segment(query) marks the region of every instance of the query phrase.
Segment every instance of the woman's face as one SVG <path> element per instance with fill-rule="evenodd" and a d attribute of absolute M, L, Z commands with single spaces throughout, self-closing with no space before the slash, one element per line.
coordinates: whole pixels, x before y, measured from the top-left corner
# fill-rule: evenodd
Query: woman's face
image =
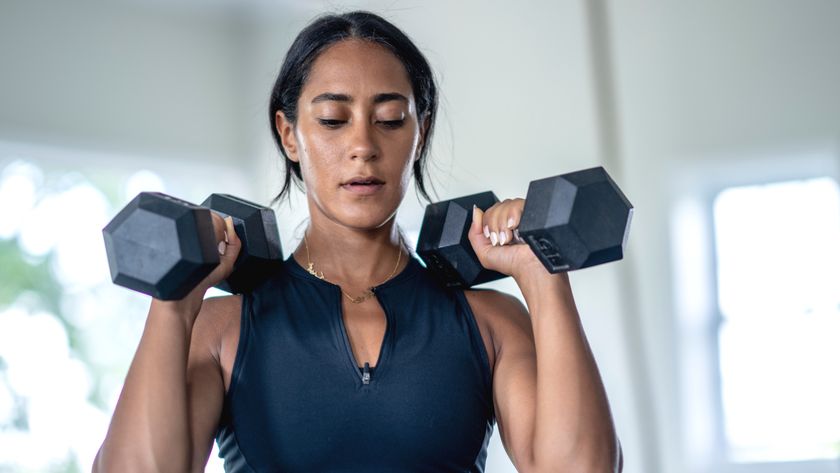
<path fill-rule="evenodd" d="M 377 228 L 393 217 L 408 187 L 413 163 L 420 155 L 422 133 L 411 85 L 405 68 L 398 58 L 382 46 L 360 40 L 347 40 L 332 45 L 315 60 L 299 98 L 297 123 L 293 126 L 278 112 L 277 127 L 291 161 L 299 162 L 313 218 L 315 211 L 341 225 L 361 229 Z"/>

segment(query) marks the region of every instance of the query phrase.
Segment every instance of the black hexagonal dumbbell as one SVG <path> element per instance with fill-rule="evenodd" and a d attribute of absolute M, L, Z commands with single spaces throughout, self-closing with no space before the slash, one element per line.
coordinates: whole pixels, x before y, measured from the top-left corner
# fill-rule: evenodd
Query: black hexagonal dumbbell
<path fill-rule="evenodd" d="M 229 195 L 213 194 L 205 202 L 206 206 L 201 206 L 161 193 L 142 192 L 122 209 L 103 230 L 110 270 L 114 283 L 164 300 L 174 300 L 183 298 L 220 263 L 212 221 L 211 210 L 232 218 L 235 230 L 242 243 L 242 248 L 230 276 L 216 287 L 235 293 L 250 291 L 271 274 L 282 263 L 282 254 L 274 213 L 269 209 Z"/>
<path fill-rule="evenodd" d="M 468 231 L 472 221 L 472 208 L 474 204 L 484 212 L 500 200 L 491 190 L 450 200 L 429 204 L 426 208 L 417 245 L 417 253 L 435 277 L 449 286 L 467 287 L 503 278 L 503 274 L 484 268 L 480 263 L 468 239 Z"/>
<path fill-rule="evenodd" d="M 243 293 L 251 290 L 273 273 L 282 261 L 282 254 L 275 214 L 271 209 L 228 194 L 212 194 L 201 205 L 219 213 L 224 217 L 232 216 L 235 232 L 240 239 L 242 246 L 234 266 L 234 270 L 227 279 L 221 282 L 217 287 L 232 293 Z"/>
<path fill-rule="evenodd" d="M 549 272 L 554 273 L 583 268 L 622 259 L 634 208 L 602 167 L 597 167 L 534 181 L 529 186 L 522 217 L 518 229 L 519 236 L 529 245 Z M 505 275 L 482 268 L 466 236 L 472 221 L 472 204 L 485 211 L 498 201 L 492 191 L 427 205 L 416 251 L 436 278 L 448 286 L 468 287 L 501 278 Z"/>

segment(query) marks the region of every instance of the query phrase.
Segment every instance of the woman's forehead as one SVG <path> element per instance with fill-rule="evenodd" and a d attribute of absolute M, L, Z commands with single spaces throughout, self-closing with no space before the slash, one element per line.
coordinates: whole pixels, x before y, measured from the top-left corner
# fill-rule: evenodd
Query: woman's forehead
<path fill-rule="evenodd" d="M 325 93 L 343 94 L 362 99 L 371 97 L 384 93 L 399 93 L 413 99 L 411 84 L 405 66 L 394 54 L 383 46 L 372 42 L 352 39 L 342 41 L 329 47 L 318 56 L 314 62 L 309 74 L 301 96 L 315 96 Z"/>

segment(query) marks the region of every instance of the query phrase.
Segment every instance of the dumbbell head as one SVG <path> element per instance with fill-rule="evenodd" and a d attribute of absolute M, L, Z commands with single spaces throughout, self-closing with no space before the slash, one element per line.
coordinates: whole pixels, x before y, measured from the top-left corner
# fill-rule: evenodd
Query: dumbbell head
<path fill-rule="evenodd" d="M 480 263 L 468 239 L 468 231 L 472 221 L 472 208 L 474 204 L 482 210 L 486 210 L 499 201 L 493 192 L 485 192 L 427 205 L 417 244 L 417 252 L 433 275 L 447 286 L 466 287 L 503 278 L 503 274 L 485 269 Z"/>
<path fill-rule="evenodd" d="M 210 210 L 164 194 L 143 192 L 136 197 L 112 219 L 103 232 L 112 280 L 117 284 L 165 300 L 181 299 L 220 263 Z"/>
<path fill-rule="evenodd" d="M 216 212 L 233 219 L 234 228 L 241 242 L 242 246 L 234 266 L 234 270 L 225 281 L 216 286 L 231 293 L 242 293 L 252 290 L 278 268 L 282 262 L 282 253 L 275 213 L 271 209 L 228 194 L 212 194 L 201 204 Z"/>
<path fill-rule="evenodd" d="M 553 273 L 583 268 L 622 259 L 633 211 L 633 207 L 602 166 L 571 173 L 534 181 L 529 186 L 525 206 L 519 227 L 519 235 L 527 242 L 549 271 Z"/>

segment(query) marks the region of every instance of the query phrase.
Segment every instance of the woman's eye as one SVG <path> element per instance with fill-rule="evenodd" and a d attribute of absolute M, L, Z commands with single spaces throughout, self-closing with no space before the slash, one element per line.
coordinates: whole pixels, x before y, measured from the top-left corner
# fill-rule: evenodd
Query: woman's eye
<path fill-rule="evenodd" d="M 329 128 L 337 128 L 346 122 L 345 120 L 318 118 L 318 122 L 322 125 Z"/>
<path fill-rule="evenodd" d="M 379 123 L 385 127 L 385 128 L 394 129 L 398 128 L 402 126 L 404 122 L 404 119 L 399 119 L 397 120 L 387 120 L 379 121 Z"/>

